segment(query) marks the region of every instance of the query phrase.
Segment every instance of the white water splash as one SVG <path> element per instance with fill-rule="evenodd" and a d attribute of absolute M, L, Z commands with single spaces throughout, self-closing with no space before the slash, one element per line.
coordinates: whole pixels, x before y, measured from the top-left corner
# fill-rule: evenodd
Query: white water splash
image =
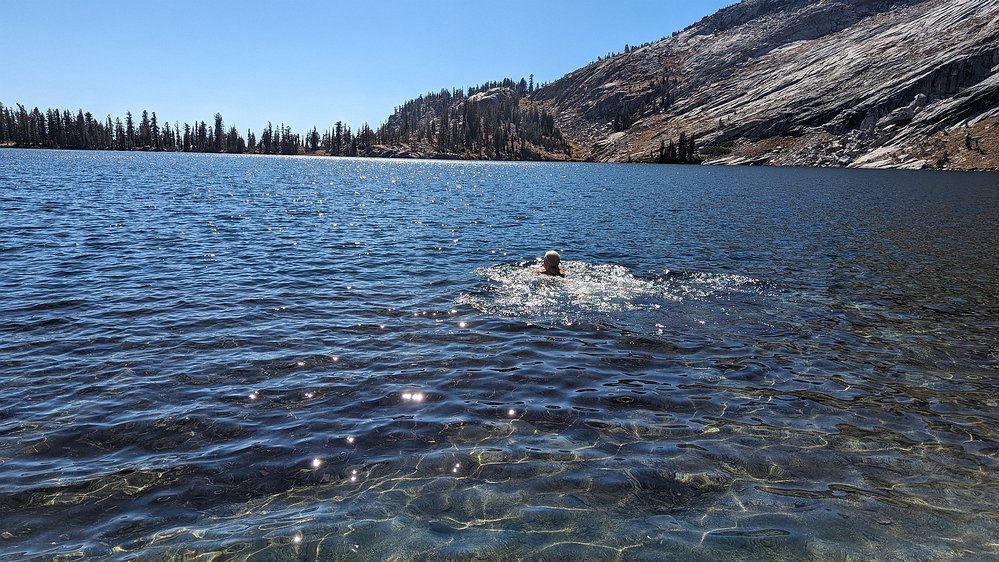
<path fill-rule="evenodd" d="M 468 305 L 488 314 L 525 318 L 531 321 L 547 320 L 555 323 L 568 324 L 598 316 L 626 311 L 657 311 L 670 304 L 690 300 L 705 300 L 721 294 L 741 291 L 759 284 L 757 280 L 740 275 L 699 273 L 685 274 L 666 273 L 649 278 L 638 277 L 626 267 L 610 264 L 593 264 L 577 261 L 563 261 L 566 277 L 554 277 L 540 274 L 540 261 L 478 268 L 474 273 L 488 280 L 491 285 L 476 294 L 462 294 L 457 303 Z"/>

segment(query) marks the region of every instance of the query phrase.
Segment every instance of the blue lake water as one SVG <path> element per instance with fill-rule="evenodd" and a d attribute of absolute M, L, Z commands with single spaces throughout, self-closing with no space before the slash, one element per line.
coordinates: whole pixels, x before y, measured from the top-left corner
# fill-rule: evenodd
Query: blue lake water
<path fill-rule="evenodd" d="M 999 189 L 996 174 L 620 165 L 436 162 L 4 149 L 0 162 L 0 558 L 371 559 L 949 559 L 995 557 L 999 547 Z M 542 253 L 561 251 L 566 278 L 536 275 Z"/>

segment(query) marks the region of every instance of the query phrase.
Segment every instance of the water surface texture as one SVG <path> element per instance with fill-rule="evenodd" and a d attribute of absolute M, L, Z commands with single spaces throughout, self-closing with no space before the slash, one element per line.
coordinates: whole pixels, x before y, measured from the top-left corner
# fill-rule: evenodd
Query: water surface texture
<path fill-rule="evenodd" d="M 995 557 L 999 547 L 999 388 L 999 181 L 988 174 L 564 164 L 517 164 L 0 150 L 0 558 L 189 559 L 580 559 L 597 560 L 950 559 Z M 548 248 L 562 251 L 566 278 L 538 276 L 540 257 Z"/>

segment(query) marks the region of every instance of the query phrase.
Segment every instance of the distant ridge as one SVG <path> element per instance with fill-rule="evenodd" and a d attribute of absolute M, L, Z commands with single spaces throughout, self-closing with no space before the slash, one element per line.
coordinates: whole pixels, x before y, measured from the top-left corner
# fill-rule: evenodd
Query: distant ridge
<path fill-rule="evenodd" d="M 698 154 L 706 163 L 780 165 L 992 169 L 999 167 L 999 0 L 744 0 L 660 41 L 592 63 L 534 92 L 530 99 L 553 111 L 562 133 L 579 147 L 582 158 L 602 162 L 657 161 L 662 145 L 683 133 L 696 137 Z"/>

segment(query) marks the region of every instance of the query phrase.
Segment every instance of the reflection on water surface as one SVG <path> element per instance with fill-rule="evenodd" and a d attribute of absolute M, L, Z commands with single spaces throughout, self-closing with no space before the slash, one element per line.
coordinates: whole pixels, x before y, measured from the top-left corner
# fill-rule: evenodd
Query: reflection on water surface
<path fill-rule="evenodd" d="M 0 558 L 63 558 L 488 559 L 949 559 L 994 557 L 999 539 L 992 498 L 997 493 L 997 262 L 999 194 L 990 175 L 853 171 L 423 162 L 0 150 L 0 374 Z M 538 257 L 550 247 L 562 251 L 568 276 L 556 279 L 537 275 Z"/>

